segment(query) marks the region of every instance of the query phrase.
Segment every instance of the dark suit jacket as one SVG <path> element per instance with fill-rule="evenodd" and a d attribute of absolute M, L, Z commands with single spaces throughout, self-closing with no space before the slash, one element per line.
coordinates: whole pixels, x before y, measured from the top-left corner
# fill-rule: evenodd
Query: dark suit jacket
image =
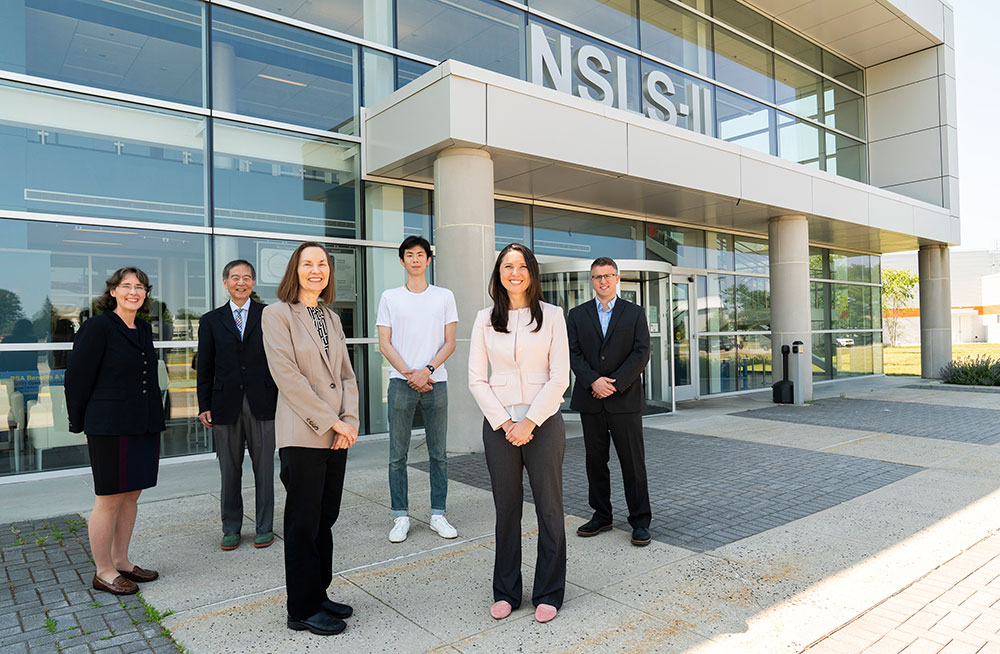
<path fill-rule="evenodd" d="M 82 431 L 90 435 L 135 435 L 161 432 L 165 429 L 163 403 L 157 372 L 158 360 L 153 345 L 152 329 L 148 323 L 140 319 L 135 320 L 136 332 L 131 332 L 118 315 L 109 310 L 84 322 L 77 335 L 67 363 L 64 386 L 71 432 L 78 433 Z"/>
<path fill-rule="evenodd" d="M 211 410 L 213 423 L 227 425 L 236 423 L 242 409 L 244 393 L 254 416 L 260 420 L 274 420 L 278 392 L 269 370 L 263 344 L 261 316 L 265 304 L 250 300 L 242 341 L 228 301 L 222 306 L 203 315 L 200 322 L 197 368 L 197 389 L 199 412 Z"/>
<path fill-rule="evenodd" d="M 602 334 L 595 300 L 590 300 L 572 309 L 568 314 L 567 323 L 571 367 L 576 377 L 571 402 L 571 409 L 585 413 L 597 413 L 603 409 L 611 413 L 641 412 L 645 406 L 645 398 L 640 377 L 650 358 L 650 338 L 644 309 L 618 296 L 611 316 L 606 337 Z M 607 398 L 599 399 L 592 396 L 590 385 L 601 376 L 615 379 L 616 392 Z"/>

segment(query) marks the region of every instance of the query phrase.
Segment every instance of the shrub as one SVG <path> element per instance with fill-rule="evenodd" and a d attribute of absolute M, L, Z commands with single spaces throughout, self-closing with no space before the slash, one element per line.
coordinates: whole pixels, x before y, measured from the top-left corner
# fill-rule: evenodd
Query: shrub
<path fill-rule="evenodd" d="M 940 372 L 942 380 L 946 383 L 965 385 L 992 386 L 1000 386 L 1000 360 L 995 360 L 985 355 L 976 355 L 978 356 L 954 360 L 943 367 Z"/>

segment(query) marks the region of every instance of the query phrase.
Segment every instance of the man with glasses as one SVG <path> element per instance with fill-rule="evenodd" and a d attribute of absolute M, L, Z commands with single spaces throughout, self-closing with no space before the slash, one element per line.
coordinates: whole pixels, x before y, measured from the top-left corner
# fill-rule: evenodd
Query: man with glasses
<path fill-rule="evenodd" d="M 200 322 L 197 369 L 197 390 L 200 420 L 208 428 L 213 429 L 221 476 L 222 550 L 235 550 L 239 545 L 243 514 L 242 487 L 242 467 L 245 447 L 249 451 L 255 479 L 256 533 L 253 547 L 267 547 L 274 542 L 273 527 L 274 491 L 273 478 L 275 442 L 274 423 L 277 389 L 269 371 L 263 344 L 260 316 L 265 305 L 250 298 L 255 285 L 255 269 L 250 262 L 240 259 L 227 263 L 223 271 L 223 283 L 231 298 L 226 304 L 203 315 Z"/>
<path fill-rule="evenodd" d="M 644 309 L 616 295 L 620 277 L 617 264 L 610 258 L 600 257 L 591 264 L 591 279 L 596 298 L 571 309 L 567 321 L 571 368 L 576 375 L 570 408 L 580 412 L 584 435 L 590 504 L 594 511 L 592 519 L 577 529 L 577 536 L 590 537 L 611 529 L 613 520 L 609 468 L 610 442 L 613 441 L 620 461 L 632 535 L 631 544 L 644 547 L 650 543 L 649 529 L 651 513 L 647 482 L 642 427 L 642 412 L 646 405 L 641 375 L 650 357 L 650 337 Z"/>

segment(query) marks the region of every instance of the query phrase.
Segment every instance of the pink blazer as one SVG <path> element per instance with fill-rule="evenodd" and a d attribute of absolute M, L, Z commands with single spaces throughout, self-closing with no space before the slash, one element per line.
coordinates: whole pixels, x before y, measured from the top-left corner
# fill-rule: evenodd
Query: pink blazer
<path fill-rule="evenodd" d="M 562 309 L 542 301 L 543 317 L 542 328 L 534 333 L 529 309 L 511 310 L 508 322 L 508 334 L 498 333 L 490 325 L 491 307 L 479 311 L 472 329 L 469 360 L 469 387 L 490 426 L 496 430 L 511 417 L 505 407 L 523 404 L 531 405 L 526 416 L 538 426 L 559 410 L 564 392 L 569 385 L 569 352 L 566 325 Z"/>

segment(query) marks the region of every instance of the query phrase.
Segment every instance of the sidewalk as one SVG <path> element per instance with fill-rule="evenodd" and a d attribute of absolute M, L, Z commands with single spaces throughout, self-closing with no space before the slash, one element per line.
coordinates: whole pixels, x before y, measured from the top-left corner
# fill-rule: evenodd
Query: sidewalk
<path fill-rule="evenodd" d="M 132 551 L 135 561 L 161 571 L 162 579 L 145 586 L 143 595 L 175 640 L 193 652 L 298 652 L 312 648 L 365 652 L 728 652 L 1000 652 L 1000 558 L 1000 536 L 994 536 L 1000 508 L 1000 395 L 913 387 L 915 378 L 873 378 L 816 386 L 818 402 L 806 407 L 773 406 L 766 393 L 685 403 L 678 414 L 645 420 L 654 541 L 648 548 L 632 548 L 623 520 L 611 532 L 586 540 L 572 534 L 589 514 L 578 424 L 570 423 L 564 482 L 569 561 L 567 599 L 557 619 L 544 626 L 534 622 L 528 601 L 506 621 L 490 619 L 493 507 L 481 454 L 451 457 L 448 517 L 461 533 L 457 541 L 444 541 L 428 529 L 429 484 L 420 447 L 410 459 L 412 531 L 405 543 L 390 544 L 384 441 L 361 443 L 350 453 L 341 517 L 334 529 L 336 574 L 330 597 L 356 607 L 347 631 L 329 639 L 289 631 L 284 624 L 283 542 L 259 551 L 246 543 L 233 553 L 218 550 L 218 472 L 214 460 L 162 466 L 160 485 L 143 495 Z M 130 625 L 137 637 L 99 640 L 94 616 L 71 618 L 107 596 L 89 593 L 90 562 L 71 552 L 85 551 L 85 533 L 62 530 L 64 543 L 0 540 L 6 587 L 0 589 L 0 651 L 177 651 L 139 600 L 108 608 L 102 624 Z M 14 523 L 79 512 L 85 517 L 92 501 L 89 475 L 0 486 L 0 523 Z M 533 506 L 526 491 L 524 510 L 524 597 L 529 598 L 536 532 Z M 612 459 L 615 506 L 624 509 L 616 460 Z M 252 516 L 252 475 L 245 473 L 245 507 Z M 276 532 L 281 533 L 282 488 L 276 485 Z M 55 634 L 45 627 L 46 615 L 55 615 Z M 89 630 L 87 643 L 68 635 Z"/>

